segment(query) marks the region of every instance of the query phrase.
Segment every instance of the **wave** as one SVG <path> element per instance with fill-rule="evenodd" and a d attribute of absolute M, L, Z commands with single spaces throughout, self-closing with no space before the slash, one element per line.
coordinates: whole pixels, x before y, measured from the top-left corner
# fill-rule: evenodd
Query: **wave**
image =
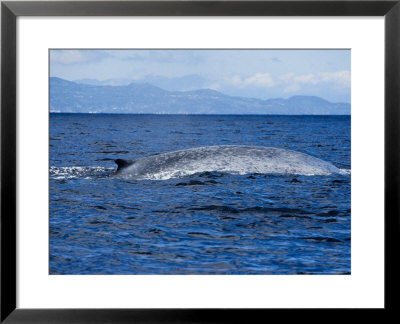
<path fill-rule="evenodd" d="M 241 176 L 254 175 L 269 175 L 269 173 L 252 173 L 230 172 L 220 172 L 215 174 L 208 172 L 186 172 L 183 170 L 179 170 L 166 173 L 146 174 L 139 178 L 135 178 L 138 180 L 153 180 L 157 181 L 186 178 L 192 178 L 185 182 L 179 182 L 174 185 L 177 186 L 211 185 L 220 184 L 220 183 L 214 180 L 209 180 L 203 181 L 197 180 L 197 177 L 211 178 L 211 179 L 223 177 L 229 175 L 237 175 Z M 51 166 L 49 172 L 50 178 L 58 180 L 62 179 L 97 178 L 104 178 L 112 176 L 115 174 L 115 168 L 108 168 L 99 166 L 81 167 L 83 166 L 61 167 L 57 167 Z M 340 169 L 343 175 L 350 175 L 352 170 L 344 169 Z M 313 174 L 307 174 L 307 176 L 313 176 Z M 271 175 L 276 175 L 276 173 L 272 173 Z"/>
<path fill-rule="evenodd" d="M 340 169 L 341 173 L 345 175 L 351 175 L 351 169 Z"/>
<path fill-rule="evenodd" d="M 64 167 L 59 167 L 51 166 L 49 170 L 50 178 L 53 179 L 67 179 L 90 178 L 101 178 L 106 177 L 111 175 L 115 172 L 115 168 L 107 168 L 99 166 L 94 166 L 84 167 L 80 166 Z"/>

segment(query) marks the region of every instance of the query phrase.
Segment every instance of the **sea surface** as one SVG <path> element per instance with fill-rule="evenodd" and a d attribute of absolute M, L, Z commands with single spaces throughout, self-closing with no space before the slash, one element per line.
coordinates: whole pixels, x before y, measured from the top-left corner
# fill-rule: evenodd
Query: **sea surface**
<path fill-rule="evenodd" d="M 50 114 L 50 157 L 49 274 L 199 274 L 203 275 L 230 274 L 351 274 L 351 211 L 350 116 L 274 116 L 212 115 L 134 115 Z M 214 145 L 238 145 L 274 147 L 302 152 L 331 163 L 345 172 L 340 174 L 320 175 L 207 172 L 155 180 L 115 176 L 116 166 L 114 159 L 134 159 L 179 150 Z"/>

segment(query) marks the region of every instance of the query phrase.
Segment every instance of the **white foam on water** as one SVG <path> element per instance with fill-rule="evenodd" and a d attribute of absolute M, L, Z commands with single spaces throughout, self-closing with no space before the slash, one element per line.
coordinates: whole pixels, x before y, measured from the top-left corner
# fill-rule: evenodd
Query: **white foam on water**
<path fill-rule="evenodd" d="M 340 169 L 341 173 L 341 174 L 346 175 L 351 175 L 351 169 Z"/>
<path fill-rule="evenodd" d="M 106 176 L 111 174 L 115 170 L 112 168 L 107 168 L 99 166 L 94 166 L 84 167 L 80 166 L 64 167 L 59 167 L 51 166 L 49 170 L 50 178 L 55 179 L 69 179 L 86 178 L 90 178 Z"/>

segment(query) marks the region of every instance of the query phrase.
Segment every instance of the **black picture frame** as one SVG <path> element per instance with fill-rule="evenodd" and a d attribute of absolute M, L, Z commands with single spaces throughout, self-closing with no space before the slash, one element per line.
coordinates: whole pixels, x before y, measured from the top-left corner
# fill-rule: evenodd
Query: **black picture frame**
<path fill-rule="evenodd" d="M 6 323 L 145 323 L 151 322 L 158 323 L 236 322 L 244 315 L 249 323 L 258 322 L 268 312 L 281 313 L 287 309 L 276 310 L 268 309 L 135 309 L 22 309 L 16 308 L 17 291 L 16 282 L 16 194 L 17 190 L 16 175 L 16 114 L 16 19 L 20 16 L 385 16 L 385 210 L 385 306 L 383 310 L 376 310 L 379 317 L 396 311 L 399 277 L 395 263 L 399 255 L 400 209 L 399 183 L 400 179 L 400 60 L 400 0 L 386 1 L 335 1 L 331 0 L 299 1 L 260 0 L 262 1 L 56 1 L 2 1 L 1 6 L 1 242 L 1 312 L 0 321 Z M 309 317 L 308 310 L 292 310 Z"/>

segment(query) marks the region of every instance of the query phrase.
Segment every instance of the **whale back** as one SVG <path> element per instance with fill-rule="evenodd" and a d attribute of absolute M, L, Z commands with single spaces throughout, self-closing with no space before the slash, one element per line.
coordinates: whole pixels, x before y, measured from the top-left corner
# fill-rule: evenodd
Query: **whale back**
<path fill-rule="evenodd" d="M 226 146 L 222 145 L 196 148 L 159 154 L 134 160 L 125 160 L 119 159 L 115 161 L 118 165 L 117 174 L 138 179 L 166 180 L 167 179 L 185 176 L 197 173 L 212 171 L 242 174 L 256 173 L 273 174 L 321 175 L 326 175 L 334 173 L 341 173 L 340 169 L 330 163 L 300 152 L 268 147 L 250 146 Z"/>

